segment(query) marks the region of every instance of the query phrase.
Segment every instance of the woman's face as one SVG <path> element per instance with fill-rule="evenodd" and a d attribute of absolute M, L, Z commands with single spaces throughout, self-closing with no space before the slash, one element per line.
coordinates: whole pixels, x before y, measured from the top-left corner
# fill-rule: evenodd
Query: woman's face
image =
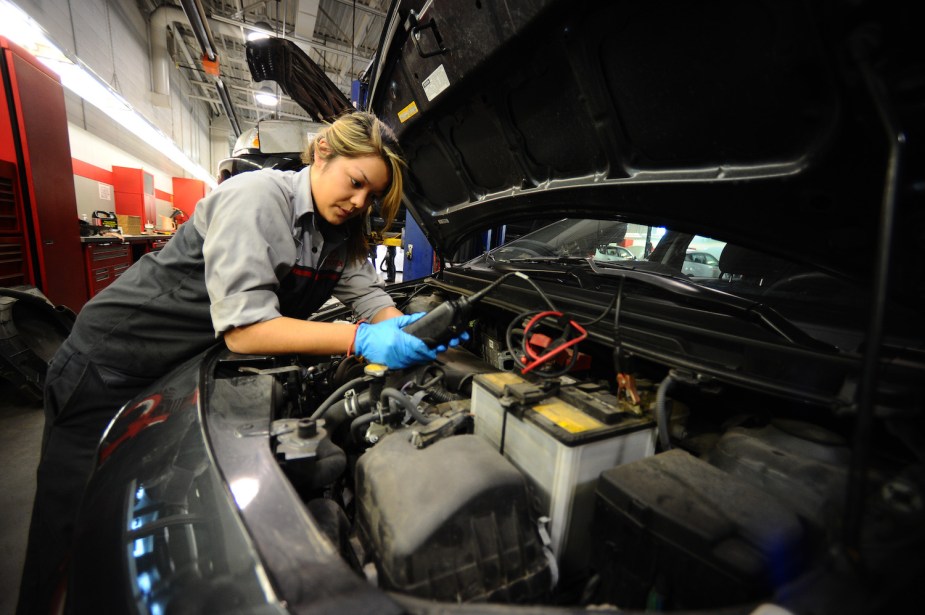
<path fill-rule="evenodd" d="M 373 201 L 383 197 L 389 185 L 389 173 L 385 162 L 380 157 L 373 155 L 355 158 L 337 157 L 324 161 L 316 152 L 311 172 L 311 189 L 315 211 L 331 224 L 340 225 L 350 219 L 362 214 L 372 205 Z M 323 139 L 319 146 L 323 151 L 324 145 Z"/>

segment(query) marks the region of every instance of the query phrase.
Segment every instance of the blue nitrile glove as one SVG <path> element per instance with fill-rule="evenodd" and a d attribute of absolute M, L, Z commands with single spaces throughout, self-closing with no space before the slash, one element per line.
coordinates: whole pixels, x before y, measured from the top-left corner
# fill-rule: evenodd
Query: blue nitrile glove
<path fill-rule="evenodd" d="M 363 323 L 357 328 L 354 343 L 355 352 L 373 363 L 383 364 L 392 369 L 399 369 L 435 360 L 439 349 L 430 349 L 422 340 L 400 329 L 424 316 L 425 312 L 412 314 L 389 319 L 375 324 Z"/>
<path fill-rule="evenodd" d="M 433 349 L 438 353 L 438 354 L 444 352 L 449 348 L 454 348 L 458 346 L 461 341 L 466 341 L 470 339 L 468 332 L 463 331 L 458 338 L 453 338 L 449 341 L 447 345 L 439 345 Z"/>

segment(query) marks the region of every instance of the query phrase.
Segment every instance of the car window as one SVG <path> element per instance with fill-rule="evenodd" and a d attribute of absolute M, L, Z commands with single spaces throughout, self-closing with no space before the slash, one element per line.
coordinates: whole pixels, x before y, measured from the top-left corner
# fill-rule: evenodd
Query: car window
<path fill-rule="evenodd" d="M 617 266 L 682 277 L 693 283 L 766 303 L 782 311 L 795 305 L 816 308 L 828 305 L 828 309 L 843 311 L 858 305 L 859 290 L 849 283 L 822 272 L 813 271 L 804 264 L 789 262 L 773 255 L 760 253 L 707 236 L 674 231 L 667 227 L 643 225 L 630 222 L 582 219 L 563 219 L 501 246 L 467 264 L 472 264 L 482 259 L 488 262 L 512 262 L 540 258 L 586 258 L 603 267 Z"/>

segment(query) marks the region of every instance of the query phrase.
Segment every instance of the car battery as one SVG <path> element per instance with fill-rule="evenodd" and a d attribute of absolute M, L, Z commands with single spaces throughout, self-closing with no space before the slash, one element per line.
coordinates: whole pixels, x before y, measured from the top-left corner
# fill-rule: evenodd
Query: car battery
<path fill-rule="evenodd" d="M 779 499 L 677 448 L 636 462 L 603 471 L 598 484 L 596 510 L 590 529 L 596 540 L 592 548 L 592 567 L 601 579 L 594 601 L 613 603 L 630 610 L 645 608 L 654 598 L 667 609 L 714 609 L 767 598 L 801 572 L 804 546 L 804 530 L 795 512 Z"/>
<path fill-rule="evenodd" d="M 474 432 L 500 450 L 529 480 L 538 514 L 549 517 L 550 546 L 557 559 L 563 580 L 579 575 L 587 569 L 590 538 L 588 531 L 593 515 L 595 486 L 601 471 L 654 454 L 655 436 L 654 422 L 650 418 L 624 414 L 618 419 L 599 420 L 600 408 L 583 407 L 580 396 L 570 396 L 568 402 L 559 396 L 534 395 L 541 390 L 516 374 L 507 371 L 475 375 L 471 406 L 474 417 Z M 535 402 L 523 401 L 535 397 Z"/>

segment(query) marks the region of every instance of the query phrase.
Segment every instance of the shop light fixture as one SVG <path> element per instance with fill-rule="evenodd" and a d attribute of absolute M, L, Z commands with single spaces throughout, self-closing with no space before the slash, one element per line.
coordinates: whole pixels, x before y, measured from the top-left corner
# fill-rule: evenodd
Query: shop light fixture
<path fill-rule="evenodd" d="M 102 111 L 109 117 L 141 139 L 151 147 L 177 164 L 194 177 L 214 188 L 218 184 L 210 173 L 187 156 L 173 141 L 141 115 L 122 97 L 77 58 L 71 57 L 49 38 L 42 27 L 17 6 L 8 0 L 0 0 L 0 34 L 26 50 L 59 76 L 63 86 Z"/>
<path fill-rule="evenodd" d="M 255 98 L 258 104 L 272 107 L 277 105 L 278 101 L 278 97 L 269 86 L 264 86 L 255 92 Z"/>
<path fill-rule="evenodd" d="M 260 21 L 253 24 L 253 29 L 249 30 L 246 36 L 246 41 L 251 41 L 270 38 L 269 32 L 273 31 L 272 27 L 267 22 Z"/>

